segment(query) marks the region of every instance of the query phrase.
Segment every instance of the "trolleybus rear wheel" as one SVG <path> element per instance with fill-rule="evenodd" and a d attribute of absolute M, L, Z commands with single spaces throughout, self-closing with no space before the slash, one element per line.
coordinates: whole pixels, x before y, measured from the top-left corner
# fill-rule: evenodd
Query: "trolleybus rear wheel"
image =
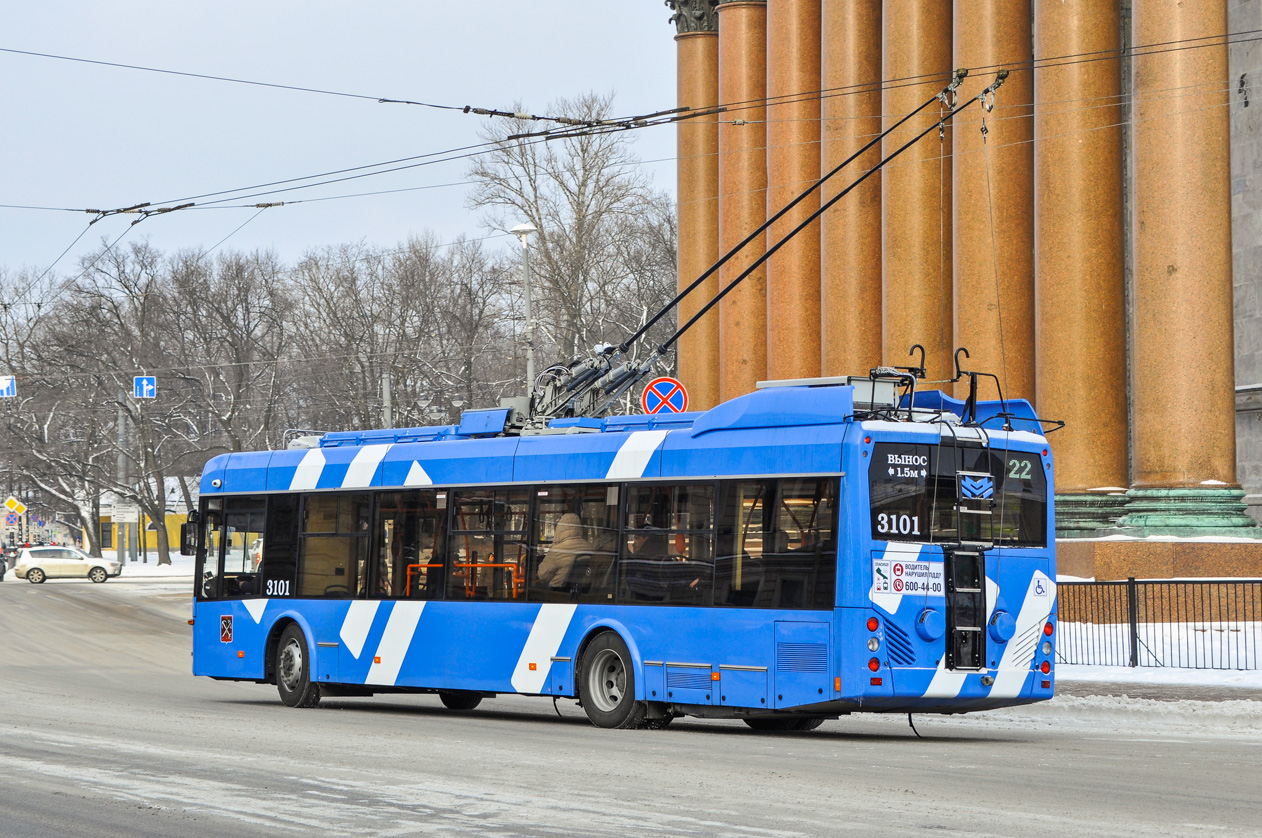
<path fill-rule="evenodd" d="M 636 728 L 643 722 L 646 711 L 644 703 L 635 700 L 635 679 L 631 656 L 625 642 L 615 632 L 607 631 L 598 635 L 590 642 L 582 658 L 582 672 L 580 680 L 582 705 L 589 719 L 594 725 L 604 728 Z"/>
<path fill-rule="evenodd" d="M 467 691 L 440 691 L 438 694 L 441 701 L 448 709 L 466 711 L 475 709 L 482 702 L 482 695 Z"/>
<path fill-rule="evenodd" d="M 745 723 L 754 730 L 768 732 L 801 732 L 813 730 L 823 724 L 823 718 L 765 717 L 744 718 Z"/>
<path fill-rule="evenodd" d="M 292 707 L 310 708 L 317 705 L 321 697 L 319 685 L 311 682 L 310 675 L 310 664 L 305 636 L 298 624 L 291 624 L 284 629 L 277 647 L 275 665 L 276 682 L 281 700 L 286 705 Z"/>

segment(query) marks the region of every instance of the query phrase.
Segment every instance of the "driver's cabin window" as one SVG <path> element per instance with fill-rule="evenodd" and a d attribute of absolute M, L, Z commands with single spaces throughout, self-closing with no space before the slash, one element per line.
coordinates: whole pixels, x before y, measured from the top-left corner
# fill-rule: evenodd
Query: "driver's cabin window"
<path fill-rule="evenodd" d="M 233 598 L 257 596 L 262 594 L 259 578 L 258 544 L 263 536 L 265 516 L 265 500 L 261 497 L 243 496 L 222 499 L 217 509 L 213 500 L 205 515 L 204 543 L 206 547 L 202 577 L 202 598 Z"/>

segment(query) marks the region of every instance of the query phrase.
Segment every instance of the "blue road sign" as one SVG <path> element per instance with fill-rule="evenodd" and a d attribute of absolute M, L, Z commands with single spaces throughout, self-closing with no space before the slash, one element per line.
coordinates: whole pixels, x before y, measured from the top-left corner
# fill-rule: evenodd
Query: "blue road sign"
<path fill-rule="evenodd" d="M 666 377 L 660 377 L 650 382 L 643 392 L 641 399 L 642 408 L 646 414 L 669 413 L 681 413 L 687 411 L 688 399 L 687 391 L 677 379 Z"/>
<path fill-rule="evenodd" d="M 139 399 L 152 399 L 156 398 L 156 377 L 152 376 L 134 376 L 134 398 Z"/>
<path fill-rule="evenodd" d="M 16 381 L 15 376 L 0 376 L 0 398 L 16 398 Z"/>

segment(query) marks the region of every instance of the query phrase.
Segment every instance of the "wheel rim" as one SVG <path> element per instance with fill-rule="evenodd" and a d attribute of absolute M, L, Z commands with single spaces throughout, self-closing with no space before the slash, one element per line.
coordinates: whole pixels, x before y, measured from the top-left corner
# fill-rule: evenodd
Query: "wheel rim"
<path fill-rule="evenodd" d="M 90 574 L 91 581 L 96 582 L 100 582 L 104 581 L 105 577 L 105 572 L 100 569 L 94 569 Z"/>
<path fill-rule="evenodd" d="M 303 653 L 300 645 L 297 640 L 291 638 L 283 649 L 279 659 L 278 674 L 282 684 L 288 691 L 296 691 L 301 684 L 303 660 Z"/>
<path fill-rule="evenodd" d="M 28 572 L 28 578 L 37 583 L 42 581 L 44 577 L 43 571 L 37 570 L 33 570 Z"/>
<path fill-rule="evenodd" d="M 614 650 L 606 649 L 598 652 L 589 671 L 588 684 L 588 697 L 598 709 L 604 712 L 610 712 L 617 708 L 624 697 L 627 678 L 625 665 L 621 657 Z"/>

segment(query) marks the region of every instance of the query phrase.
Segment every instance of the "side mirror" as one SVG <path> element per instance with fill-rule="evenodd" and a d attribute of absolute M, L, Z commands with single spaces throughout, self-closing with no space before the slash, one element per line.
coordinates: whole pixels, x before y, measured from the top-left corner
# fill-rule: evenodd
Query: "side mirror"
<path fill-rule="evenodd" d="M 184 556 L 192 556 L 196 555 L 197 541 L 197 526 L 192 522 L 182 524 L 180 530 L 180 554 Z"/>
<path fill-rule="evenodd" d="M 195 509 L 190 511 L 187 516 L 187 523 L 195 525 L 201 523 L 201 519 L 200 512 Z"/>

